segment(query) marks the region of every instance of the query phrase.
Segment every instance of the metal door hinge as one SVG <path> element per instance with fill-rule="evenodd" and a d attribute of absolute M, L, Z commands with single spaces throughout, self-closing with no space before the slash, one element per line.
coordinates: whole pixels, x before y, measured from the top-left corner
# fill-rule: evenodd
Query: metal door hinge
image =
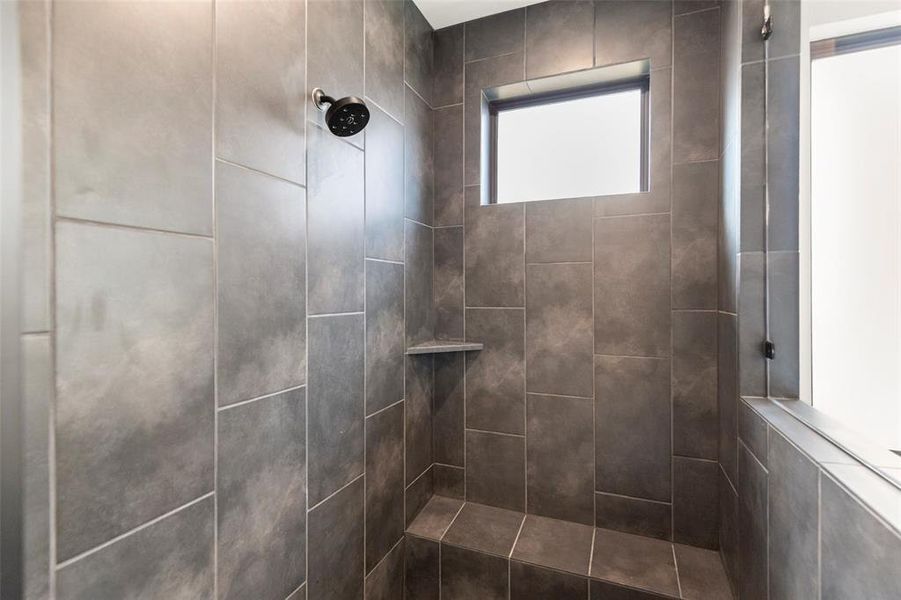
<path fill-rule="evenodd" d="M 771 360 L 775 358 L 775 344 L 769 340 L 764 341 L 764 354 L 767 359 Z"/>
<path fill-rule="evenodd" d="M 761 36 L 764 41 L 768 40 L 771 36 L 773 32 L 773 22 L 772 17 L 770 13 L 770 9 L 769 4 L 764 4 L 764 19 L 763 24 L 761 28 Z"/>

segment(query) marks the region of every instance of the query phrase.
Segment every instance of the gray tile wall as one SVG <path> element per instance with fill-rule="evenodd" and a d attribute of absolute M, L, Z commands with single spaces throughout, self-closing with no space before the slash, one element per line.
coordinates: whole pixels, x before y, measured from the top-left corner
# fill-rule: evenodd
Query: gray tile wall
<path fill-rule="evenodd" d="M 435 413 L 453 432 L 451 444 L 432 447 L 433 360 L 403 356 L 408 340 L 443 333 L 463 338 L 462 261 L 434 271 L 434 255 L 462 257 L 463 228 L 433 231 L 433 226 L 463 225 L 462 153 L 456 187 L 441 200 L 457 208 L 435 214 L 432 152 L 446 148 L 433 135 L 462 128 L 462 106 L 437 119 L 433 108 L 455 94 L 454 84 L 433 91 L 433 31 L 411 1 L 395 0 L 324 0 L 54 3 L 35 0 L 22 3 L 25 122 L 25 332 L 23 336 L 27 437 L 26 598 L 290 598 L 402 598 L 405 526 L 437 485 L 463 496 L 463 356 L 438 366 L 438 381 L 450 381 Z M 321 117 L 306 99 L 316 85 L 337 96 L 366 95 L 373 117 L 365 133 L 343 141 L 324 132 Z M 454 38 L 437 43 L 440 58 L 463 52 Z"/>

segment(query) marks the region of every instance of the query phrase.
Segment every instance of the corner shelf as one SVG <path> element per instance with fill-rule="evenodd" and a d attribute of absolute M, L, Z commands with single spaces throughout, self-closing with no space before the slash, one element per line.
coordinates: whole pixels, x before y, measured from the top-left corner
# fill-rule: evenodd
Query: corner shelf
<path fill-rule="evenodd" d="M 470 351 L 477 351 L 483 349 L 484 345 L 481 343 L 458 341 L 448 340 L 431 340 L 408 347 L 406 351 L 406 355 L 448 353 Z"/>

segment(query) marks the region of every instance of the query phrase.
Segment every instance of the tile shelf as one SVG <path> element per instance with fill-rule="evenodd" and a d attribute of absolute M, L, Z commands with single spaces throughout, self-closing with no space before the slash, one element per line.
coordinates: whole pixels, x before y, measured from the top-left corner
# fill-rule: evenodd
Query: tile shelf
<path fill-rule="evenodd" d="M 406 355 L 427 354 L 433 354 L 482 350 L 484 346 L 482 343 L 442 340 L 431 340 L 413 345 L 407 348 Z"/>

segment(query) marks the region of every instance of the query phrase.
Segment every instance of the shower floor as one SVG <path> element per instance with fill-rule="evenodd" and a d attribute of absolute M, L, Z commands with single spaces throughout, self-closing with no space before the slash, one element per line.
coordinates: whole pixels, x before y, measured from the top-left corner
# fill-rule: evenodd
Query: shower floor
<path fill-rule="evenodd" d="M 434 495 L 406 530 L 406 600 L 438 600 L 457 600 L 464 599 L 507 600 L 541 599 L 548 600 L 638 600 L 668 598 L 692 600 L 732 600 L 732 594 L 717 552 L 646 537 L 523 513 Z"/>

